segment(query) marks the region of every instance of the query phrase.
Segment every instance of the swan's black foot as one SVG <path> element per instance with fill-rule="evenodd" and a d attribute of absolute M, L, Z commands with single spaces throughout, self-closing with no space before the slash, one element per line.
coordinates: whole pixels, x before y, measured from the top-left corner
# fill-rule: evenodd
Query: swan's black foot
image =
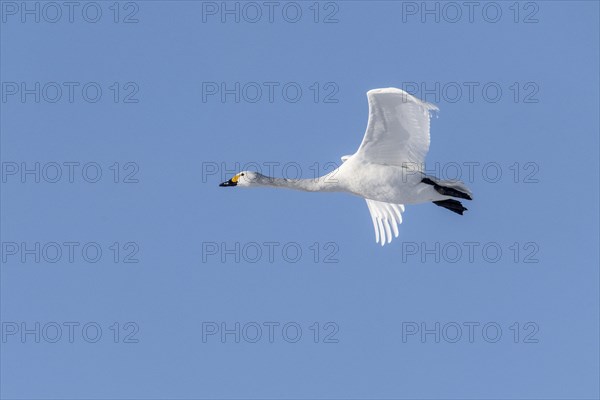
<path fill-rule="evenodd" d="M 471 196 L 468 194 L 460 191 L 454 188 L 440 185 L 429 178 L 423 178 L 421 182 L 427 184 L 432 185 L 436 191 L 442 195 L 470 200 L 472 200 Z"/>
<path fill-rule="evenodd" d="M 452 211 L 458 214 L 463 215 L 463 212 L 467 210 L 459 201 L 451 199 L 439 201 L 434 201 L 432 202 L 438 206 L 443 207 Z"/>

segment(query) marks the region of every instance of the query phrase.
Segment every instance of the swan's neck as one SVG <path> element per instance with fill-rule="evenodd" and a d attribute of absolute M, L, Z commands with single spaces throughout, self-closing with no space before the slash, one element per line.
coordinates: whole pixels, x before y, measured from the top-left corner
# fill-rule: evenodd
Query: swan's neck
<path fill-rule="evenodd" d="M 278 187 L 291 189 L 305 191 L 339 191 L 339 184 L 336 179 L 331 176 L 331 173 L 315 179 L 293 179 L 269 177 L 264 177 L 260 183 L 265 186 Z"/>

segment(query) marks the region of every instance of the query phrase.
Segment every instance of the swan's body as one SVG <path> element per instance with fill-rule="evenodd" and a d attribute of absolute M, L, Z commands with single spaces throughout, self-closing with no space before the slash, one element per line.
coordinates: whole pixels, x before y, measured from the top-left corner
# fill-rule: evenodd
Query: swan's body
<path fill-rule="evenodd" d="M 355 154 L 342 157 L 344 163 L 337 169 L 317 179 L 289 179 L 269 177 L 255 172 L 245 171 L 238 174 L 220 186 L 265 186 L 280 187 L 306 191 L 347 192 L 365 199 L 372 217 L 377 241 L 384 245 L 386 241 L 391 242 L 393 230 L 394 236 L 398 236 L 398 226 L 402 221 L 401 214 L 404 210 L 404 205 L 431 202 L 460 214 L 466 209 L 455 198 L 471 199 L 471 192 L 460 181 L 442 181 L 423 173 L 424 160 L 429 148 L 429 133 L 430 111 L 437 110 L 435 106 L 424 102 L 398 88 L 373 89 L 367 93 L 369 103 L 369 121 L 363 141 Z"/>

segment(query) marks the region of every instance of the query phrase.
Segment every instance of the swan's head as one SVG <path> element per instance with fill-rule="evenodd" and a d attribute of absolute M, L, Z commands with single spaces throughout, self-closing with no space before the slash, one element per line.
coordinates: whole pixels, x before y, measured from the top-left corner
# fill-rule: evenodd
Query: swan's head
<path fill-rule="evenodd" d="M 231 179 L 220 184 L 219 186 L 224 187 L 232 187 L 236 186 L 245 187 L 256 185 L 259 182 L 261 175 L 258 173 L 250 171 L 242 171 L 233 176 Z"/>

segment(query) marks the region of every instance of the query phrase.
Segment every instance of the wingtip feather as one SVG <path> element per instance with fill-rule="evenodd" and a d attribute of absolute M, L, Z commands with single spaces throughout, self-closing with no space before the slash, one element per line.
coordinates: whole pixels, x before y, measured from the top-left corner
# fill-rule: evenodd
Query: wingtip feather
<path fill-rule="evenodd" d="M 392 239 L 399 236 L 398 224 L 402 223 L 401 211 L 404 211 L 404 206 L 400 204 L 394 204 L 365 199 L 370 213 L 375 232 L 376 242 L 383 246 L 387 243 L 391 243 Z"/>
<path fill-rule="evenodd" d="M 430 113 L 430 115 L 440 111 L 437 105 L 422 100 L 402 89 L 391 87 L 387 88 L 382 88 L 372 89 L 367 92 L 368 97 L 379 94 L 393 94 L 402 95 L 405 102 L 412 102 L 420 104 L 424 107 L 425 111 Z"/>

